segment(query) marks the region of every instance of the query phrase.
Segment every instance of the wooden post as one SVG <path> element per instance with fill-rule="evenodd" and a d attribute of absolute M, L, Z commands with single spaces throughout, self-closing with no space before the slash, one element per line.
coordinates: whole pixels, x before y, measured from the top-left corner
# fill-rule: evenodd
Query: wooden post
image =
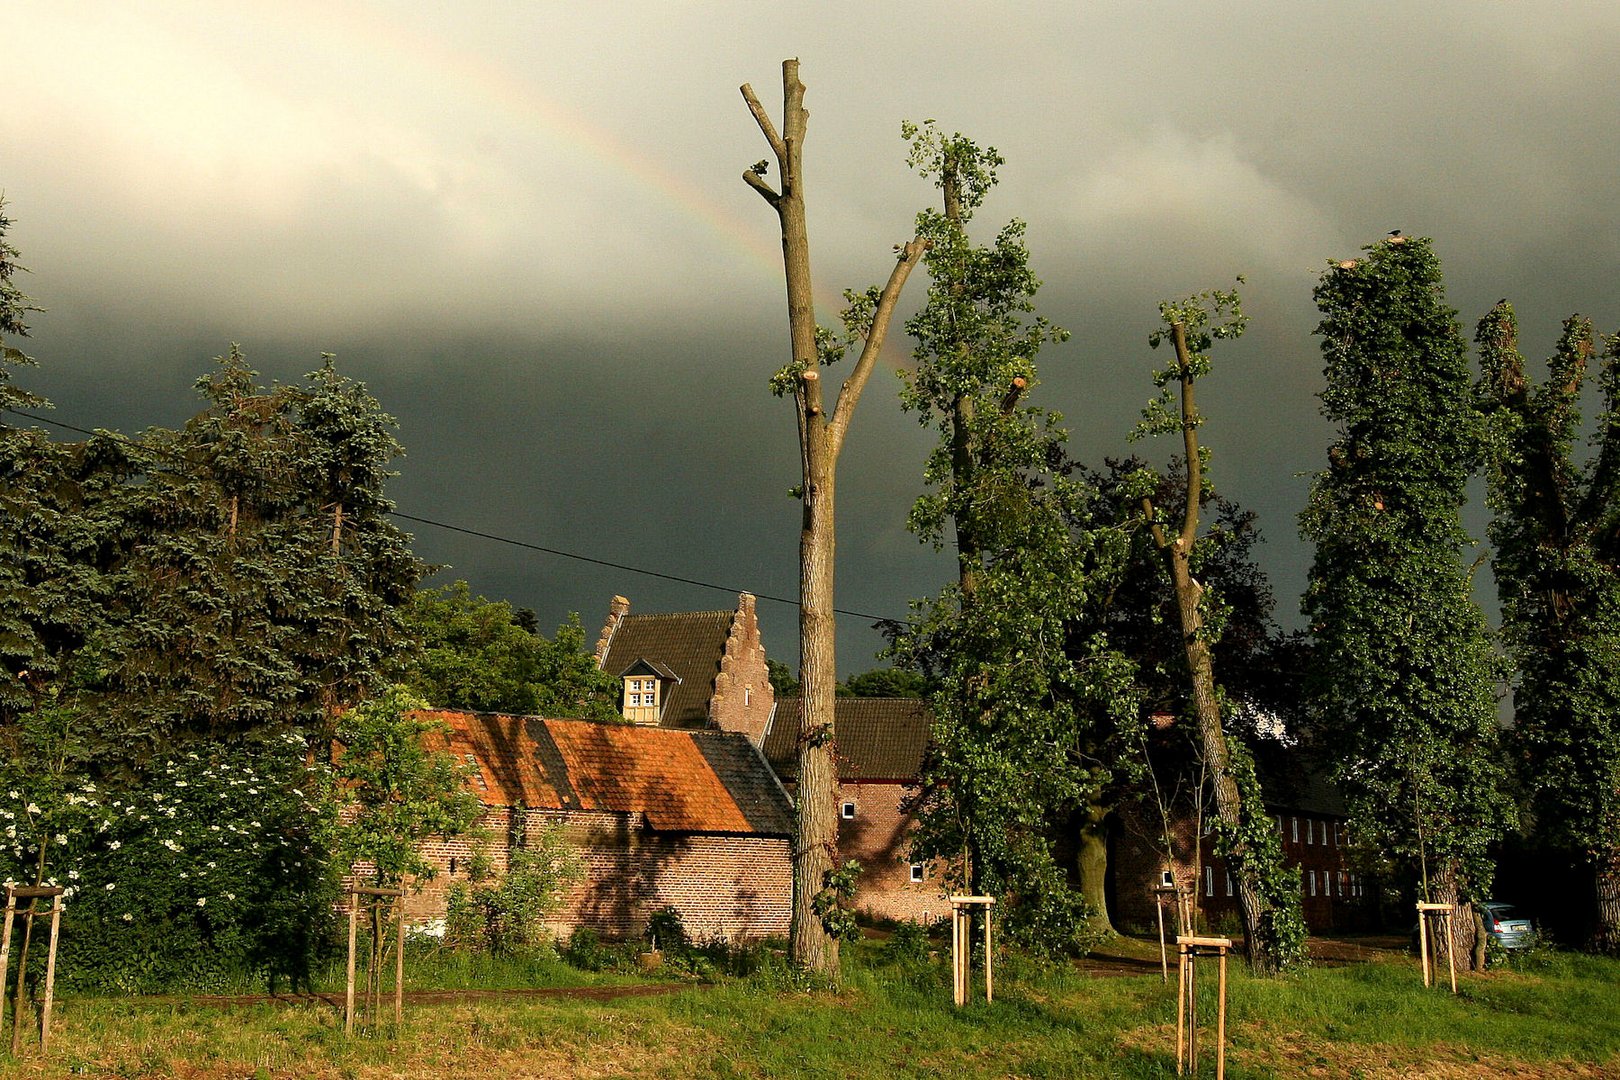
<path fill-rule="evenodd" d="M 1445 936 L 1451 990 L 1453 994 L 1457 993 L 1455 961 L 1455 937 L 1452 914 L 1454 909 L 1450 904 L 1418 902 L 1416 906 L 1419 919 L 1420 962 L 1426 987 L 1433 985 L 1435 961 L 1434 951 L 1438 944 L 1438 933 L 1443 932 Z M 1431 919 L 1436 924 L 1431 934 Z"/>
<path fill-rule="evenodd" d="M 952 896 L 948 898 L 952 908 L 952 943 L 953 1001 L 958 1006 L 966 1005 L 971 996 L 971 932 L 973 911 L 976 907 L 984 912 L 985 990 L 987 1004 L 993 1001 L 993 936 L 991 910 L 996 900 L 989 896 Z"/>
<path fill-rule="evenodd" d="M 1177 1075 L 1196 1072 L 1198 1065 L 1198 1035 L 1196 978 L 1197 960 L 1201 957 L 1212 957 L 1218 960 L 1217 1040 L 1216 1055 L 1218 1080 L 1224 1079 L 1224 1053 L 1227 975 L 1226 962 L 1231 943 L 1229 938 L 1177 935 L 1178 955 Z"/>
<path fill-rule="evenodd" d="M 345 1036 L 352 1035 L 354 1012 L 355 980 L 356 969 L 355 954 L 357 939 L 358 896 L 352 891 L 349 897 L 350 902 L 345 1010 Z"/>
<path fill-rule="evenodd" d="M 985 977 L 986 985 L 986 1000 L 987 1004 L 993 1003 L 993 955 L 992 932 L 992 904 L 985 905 L 984 912 Z"/>
<path fill-rule="evenodd" d="M 5 892 L 4 926 L 0 931 L 0 1021 L 3 1021 L 5 989 L 9 966 L 9 953 L 16 914 L 24 917 L 24 954 L 19 961 L 13 1005 L 11 1051 L 15 1056 L 20 1050 L 25 1001 L 26 955 L 35 916 L 49 914 L 51 918 L 44 996 L 41 1005 L 41 1051 L 48 1049 L 51 1017 L 53 1012 L 55 963 L 65 888 L 53 886 L 7 886 Z M 44 910 L 35 910 L 38 899 L 48 899 L 51 906 Z M 27 911 L 18 908 L 18 901 L 25 899 L 30 903 Z"/>
<path fill-rule="evenodd" d="M 14 890 L 13 886 L 7 886 L 5 892 L 5 905 L 3 931 L 0 931 L 0 1026 L 3 1026 L 5 999 L 5 989 L 15 909 Z"/>
<path fill-rule="evenodd" d="M 41 1053 L 48 1049 L 54 993 L 55 966 L 60 923 L 61 905 L 59 898 L 53 904 L 51 911 L 51 939 L 48 949 L 47 968 L 41 1026 Z"/>
<path fill-rule="evenodd" d="M 397 920 L 396 960 L 396 978 L 394 1008 L 394 1020 L 397 1028 L 402 1022 L 403 981 L 405 937 L 405 901 L 403 893 L 395 901 Z"/>

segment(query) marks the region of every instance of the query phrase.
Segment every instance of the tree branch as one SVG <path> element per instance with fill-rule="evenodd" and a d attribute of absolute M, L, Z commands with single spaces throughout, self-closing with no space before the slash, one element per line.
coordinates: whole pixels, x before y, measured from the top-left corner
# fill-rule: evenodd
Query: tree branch
<path fill-rule="evenodd" d="M 1011 415 L 1018 401 L 1027 388 L 1027 380 L 1021 376 L 1014 378 L 1001 404 L 1002 415 Z"/>
<path fill-rule="evenodd" d="M 781 197 L 762 177 L 751 169 L 746 169 L 742 175 L 744 182 L 757 191 L 773 208 L 778 207 Z"/>
<path fill-rule="evenodd" d="M 777 131 L 771 119 L 749 84 L 745 83 L 739 89 L 749 109 L 776 156 L 784 176 L 787 171 L 787 151 L 783 140 Z"/>
<path fill-rule="evenodd" d="M 903 246 L 896 264 L 878 299 L 872 322 L 854 371 L 841 388 L 829 424 L 833 455 L 838 454 L 852 414 L 880 354 L 894 309 L 906 280 L 929 247 L 928 242 L 920 238 L 914 238 Z"/>

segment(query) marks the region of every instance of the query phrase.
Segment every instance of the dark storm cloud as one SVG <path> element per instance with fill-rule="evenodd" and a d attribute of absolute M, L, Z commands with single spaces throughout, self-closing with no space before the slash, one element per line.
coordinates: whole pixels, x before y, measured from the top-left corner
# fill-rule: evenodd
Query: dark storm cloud
<path fill-rule="evenodd" d="M 1221 352 L 1206 394 L 1217 481 L 1262 515 L 1283 618 L 1291 618 L 1307 557 L 1292 523 L 1328 435 L 1314 408 L 1320 372 L 1310 291 L 1320 267 L 1395 228 L 1435 237 L 1465 325 L 1505 294 L 1519 305 L 1529 353 L 1544 351 L 1569 310 L 1620 324 L 1620 231 L 1614 227 L 1620 14 L 1611 4 L 1276 4 L 822 5 L 785 33 L 781 13 L 744 5 L 463 5 L 452 19 L 432 5 L 284 4 L 244 14 L 205 4 L 22 3 L 14 18 L 9 105 L 0 115 L 0 177 L 35 294 L 53 310 L 36 320 L 34 386 L 55 397 L 63 420 L 132 430 L 185 417 L 191 380 L 234 338 L 269 376 L 294 379 L 329 349 L 399 417 L 408 451 L 395 494 L 410 512 L 674 574 L 789 596 L 795 589 L 794 449 L 788 414 L 764 387 L 786 344 L 773 216 L 737 177 L 766 151 L 735 90 L 746 79 L 774 103 L 782 55 L 799 54 L 808 86 L 811 224 L 820 292 L 877 281 L 930 187 L 905 172 L 897 122 L 928 117 L 999 146 L 1009 160 L 980 231 L 1014 215 L 1028 219 L 1046 314 L 1076 334 L 1044 361 L 1042 401 L 1066 413 L 1082 457 L 1122 453 L 1154 359 L 1145 346 L 1158 300 L 1248 277 L 1249 336 Z M 840 604 L 885 615 L 939 586 L 947 567 L 902 531 L 929 437 L 894 406 L 892 375 L 880 372 L 856 422 L 841 481 Z M 726 606 L 726 597 L 416 527 L 422 555 L 552 621 L 577 608 L 592 626 L 611 592 L 629 592 L 639 609 Z M 792 654 L 792 609 L 762 607 L 772 654 Z M 876 640 L 849 619 L 842 667 L 863 668 Z"/>

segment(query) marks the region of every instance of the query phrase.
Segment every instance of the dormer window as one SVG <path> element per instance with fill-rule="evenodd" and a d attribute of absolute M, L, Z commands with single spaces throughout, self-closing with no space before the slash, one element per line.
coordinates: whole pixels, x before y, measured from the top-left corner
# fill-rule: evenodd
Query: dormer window
<path fill-rule="evenodd" d="M 659 700 L 659 679 L 651 676 L 625 677 L 624 715 L 627 719 L 637 722 L 656 722 L 658 714 Z"/>

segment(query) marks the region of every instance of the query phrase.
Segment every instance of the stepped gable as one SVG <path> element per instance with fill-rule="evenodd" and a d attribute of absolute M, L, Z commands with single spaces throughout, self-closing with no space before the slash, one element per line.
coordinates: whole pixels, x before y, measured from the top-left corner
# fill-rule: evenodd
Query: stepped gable
<path fill-rule="evenodd" d="M 619 678 L 641 659 L 659 665 L 679 680 L 665 690 L 659 724 L 674 727 L 702 726 L 709 721 L 709 705 L 735 613 L 730 611 L 634 615 L 622 614 L 608 639 L 601 665 L 606 673 Z"/>
<path fill-rule="evenodd" d="M 835 726 L 835 755 L 839 781 L 874 781 L 911 782 L 919 776 L 930 733 L 932 715 L 925 701 L 917 698 L 844 698 L 836 699 Z M 780 698 L 773 721 L 764 741 L 763 752 L 780 776 L 794 776 L 797 769 L 797 733 L 800 720 L 801 698 Z"/>
<path fill-rule="evenodd" d="M 764 761 L 745 736 L 736 733 L 686 731 L 612 723 L 431 710 L 413 715 L 444 722 L 449 731 L 429 736 L 429 744 L 477 767 L 471 783 L 486 806 L 538 809 L 598 811 L 640 815 L 653 831 L 790 836 L 793 830 L 791 803 Z"/>

